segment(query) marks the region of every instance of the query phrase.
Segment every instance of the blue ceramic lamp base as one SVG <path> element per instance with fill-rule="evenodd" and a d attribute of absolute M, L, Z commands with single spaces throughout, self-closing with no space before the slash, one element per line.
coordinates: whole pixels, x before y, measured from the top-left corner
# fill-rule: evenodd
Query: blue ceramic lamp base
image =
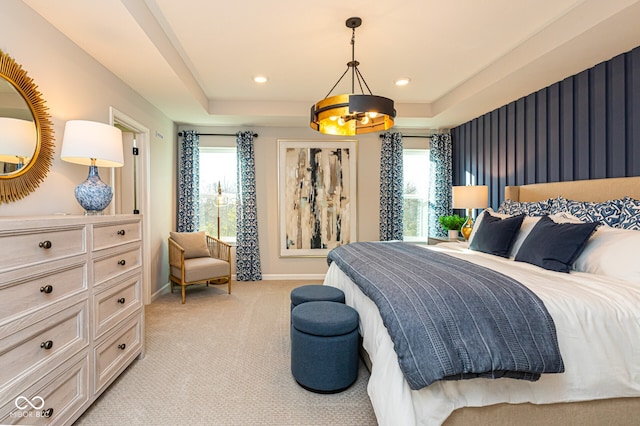
<path fill-rule="evenodd" d="M 85 215 L 101 215 L 111 201 L 113 193 L 111 187 L 103 182 L 101 180 L 98 173 L 98 167 L 92 165 L 89 169 L 89 173 L 87 179 L 76 187 L 75 191 L 75 195 L 78 202 L 85 210 Z"/>

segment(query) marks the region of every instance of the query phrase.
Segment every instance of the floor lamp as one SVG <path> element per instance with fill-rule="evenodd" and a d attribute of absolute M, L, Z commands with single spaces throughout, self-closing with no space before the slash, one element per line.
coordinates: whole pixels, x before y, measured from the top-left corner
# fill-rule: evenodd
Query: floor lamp
<path fill-rule="evenodd" d="M 479 186 L 453 186 L 453 209 L 467 209 L 467 218 L 461 229 L 461 233 L 467 241 L 470 236 L 473 226 L 472 209 L 479 208 L 488 208 L 488 187 L 483 185 Z"/>
<path fill-rule="evenodd" d="M 220 225 L 221 221 L 220 216 L 220 208 L 221 206 L 225 206 L 227 203 L 226 195 L 225 197 L 222 193 L 222 191 L 220 181 L 218 183 L 216 202 L 217 208 L 217 237 L 219 240 L 221 236 L 220 229 Z"/>

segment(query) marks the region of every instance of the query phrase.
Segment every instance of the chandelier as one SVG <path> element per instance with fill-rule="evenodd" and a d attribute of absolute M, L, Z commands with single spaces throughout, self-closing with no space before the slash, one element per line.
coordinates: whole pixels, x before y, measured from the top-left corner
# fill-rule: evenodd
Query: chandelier
<path fill-rule="evenodd" d="M 311 107 L 310 122 L 311 128 L 324 134 L 339 135 L 355 135 L 386 130 L 393 127 L 396 114 L 393 100 L 385 97 L 373 95 L 363 76 L 358 69 L 359 62 L 355 60 L 355 29 L 361 25 L 362 19 L 358 17 L 353 17 L 346 20 L 346 26 L 352 29 L 351 45 L 352 49 L 352 59 L 347 64 L 347 68 L 323 100 L 319 101 Z M 351 71 L 351 94 L 342 94 L 329 97 L 331 93 L 349 71 Z M 357 80 L 361 94 L 355 94 L 355 84 Z M 364 92 L 363 86 L 367 88 L 368 94 Z"/>

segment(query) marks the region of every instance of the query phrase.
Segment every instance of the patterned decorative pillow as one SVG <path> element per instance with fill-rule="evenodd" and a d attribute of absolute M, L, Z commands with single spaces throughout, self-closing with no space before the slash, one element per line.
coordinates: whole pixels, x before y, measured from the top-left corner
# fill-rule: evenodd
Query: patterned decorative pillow
<path fill-rule="evenodd" d="M 509 200 L 504 200 L 498 208 L 497 212 L 503 214 L 515 215 L 524 214 L 528 216 L 540 216 L 549 215 L 551 212 L 551 199 L 537 202 L 521 202 Z"/>
<path fill-rule="evenodd" d="M 620 222 L 622 213 L 622 199 L 611 200 L 603 202 L 593 202 L 569 200 L 562 197 L 558 197 L 552 200 L 551 205 L 552 214 L 567 212 L 584 222 L 599 222 L 614 227 Z"/>
<path fill-rule="evenodd" d="M 640 201 L 627 196 L 622 199 L 621 214 L 620 221 L 616 225 L 616 227 L 625 229 L 636 230 L 640 230 Z"/>

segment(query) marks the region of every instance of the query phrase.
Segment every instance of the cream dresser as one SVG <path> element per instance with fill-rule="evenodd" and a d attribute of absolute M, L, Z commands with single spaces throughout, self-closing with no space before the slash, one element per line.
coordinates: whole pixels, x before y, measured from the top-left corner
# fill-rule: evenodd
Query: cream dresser
<path fill-rule="evenodd" d="M 60 216 L 0 218 L 0 424 L 67 425 L 75 421 L 135 358 L 144 356 L 144 310 L 142 295 L 142 228 L 140 215 Z"/>

